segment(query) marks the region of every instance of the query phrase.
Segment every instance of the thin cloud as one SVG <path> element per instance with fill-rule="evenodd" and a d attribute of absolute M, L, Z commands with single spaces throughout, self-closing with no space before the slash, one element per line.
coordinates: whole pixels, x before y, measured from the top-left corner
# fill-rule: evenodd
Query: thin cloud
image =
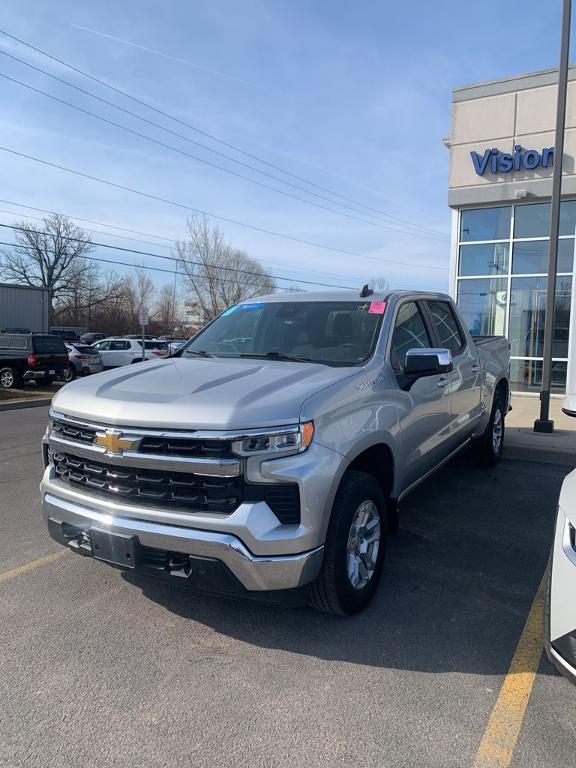
<path fill-rule="evenodd" d="M 238 82 L 251 87 L 260 88 L 258 84 L 252 82 L 221 71 L 215 70 L 179 57 L 127 40 L 105 33 L 96 30 L 72 23 L 71 26 L 77 29 L 138 49 L 163 58 L 224 78 Z"/>

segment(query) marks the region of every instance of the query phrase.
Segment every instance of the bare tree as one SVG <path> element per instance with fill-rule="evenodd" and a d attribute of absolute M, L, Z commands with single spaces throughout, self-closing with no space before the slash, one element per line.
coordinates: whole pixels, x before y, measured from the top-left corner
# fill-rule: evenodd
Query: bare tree
<path fill-rule="evenodd" d="M 25 221 L 15 223 L 15 232 L 16 246 L 12 249 L 6 249 L 1 253 L 0 266 L 4 279 L 32 286 L 40 286 L 50 290 L 54 306 L 74 293 L 75 287 L 90 270 L 90 265 L 85 259 L 94 248 L 88 235 L 63 215 L 53 214 L 43 219 L 39 226 Z"/>
<path fill-rule="evenodd" d="M 153 282 L 142 266 L 135 268 L 134 272 L 124 280 L 124 293 L 126 304 L 126 310 L 130 323 L 132 327 L 137 327 L 139 323 L 138 315 L 143 306 L 149 307 L 153 299 L 155 292 L 155 287 Z"/>
<path fill-rule="evenodd" d="M 276 288 L 274 281 L 264 270 L 259 262 L 233 246 L 225 240 L 222 230 L 216 225 L 212 225 L 207 217 L 195 216 L 187 220 L 187 233 L 184 239 L 176 242 L 176 250 L 193 297 L 198 302 L 206 319 L 211 319 L 231 305 L 256 296 L 274 292 Z"/>
<path fill-rule="evenodd" d="M 177 321 L 178 307 L 177 303 L 176 286 L 172 284 L 165 284 L 160 290 L 155 313 L 154 314 L 156 321 L 161 328 L 164 335 L 172 335 Z"/>

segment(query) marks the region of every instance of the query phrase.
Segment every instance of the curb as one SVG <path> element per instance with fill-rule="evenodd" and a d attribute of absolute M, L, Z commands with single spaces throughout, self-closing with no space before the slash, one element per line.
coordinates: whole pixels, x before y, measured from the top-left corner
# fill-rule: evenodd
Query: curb
<path fill-rule="evenodd" d="M 0 412 L 5 411 L 30 408 L 44 406 L 48 406 L 52 403 L 52 398 L 32 398 L 28 400 L 25 399 L 21 400 L 13 400 L 5 402 L 0 402 Z"/>

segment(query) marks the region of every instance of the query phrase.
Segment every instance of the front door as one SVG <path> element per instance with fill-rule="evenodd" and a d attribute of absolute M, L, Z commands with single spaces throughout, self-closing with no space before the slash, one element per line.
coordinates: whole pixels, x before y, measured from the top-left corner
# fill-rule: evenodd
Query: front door
<path fill-rule="evenodd" d="M 451 409 L 450 374 L 440 374 L 417 379 L 407 391 L 400 390 L 399 423 L 401 434 L 403 472 L 400 483 L 402 492 L 440 463 L 449 452 L 450 423 Z M 420 306 L 416 301 L 405 301 L 397 310 L 390 352 L 390 362 L 398 377 L 402 376 L 407 352 L 411 349 L 433 347 L 432 336 Z"/>

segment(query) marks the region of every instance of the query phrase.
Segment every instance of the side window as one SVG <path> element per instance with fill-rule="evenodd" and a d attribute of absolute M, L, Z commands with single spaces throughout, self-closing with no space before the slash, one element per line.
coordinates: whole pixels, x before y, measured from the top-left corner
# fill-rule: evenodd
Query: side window
<path fill-rule="evenodd" d="M 11 347 L 11 342 L 13 341 L 13 337 L 7 335 L 1 334 L 0 335 L 0 348 L 7 349 Z"/>
<path fill-rule="evenodd" d="M 393 367 L 400 372 L 403 368 L 407 351 L 414 348 L 428 348 L 432 346 L 431 340 L 420 310 L 415 302 L 407 302 L 402 304 L 398 312 L 392 339 L 391 354 L 391 362 Z"/>
<path fill-rule="evenodd" d="M 101 341 L 94 345 L 94 347 L 99 351 L 105 351 L 110 349 L 110 341 Z"/>
<path fill-rule="evenodd" d="M 433 323 L 438 337 L 440 347 L 449 349 L 454 356 L 463 348 L 465 341 L 462 335 L 451 308 L 448 303 L 439 301 L 429 301 L 428 305 L 432 318 Z"/>
<path fill-rule="evenodd" d="M 127 342 L 120 340 L 115 340 L 110 343 L 110 350 L 113 351 L 121 351 L 126 349 L 129 348 L 129 342 Z"/>

